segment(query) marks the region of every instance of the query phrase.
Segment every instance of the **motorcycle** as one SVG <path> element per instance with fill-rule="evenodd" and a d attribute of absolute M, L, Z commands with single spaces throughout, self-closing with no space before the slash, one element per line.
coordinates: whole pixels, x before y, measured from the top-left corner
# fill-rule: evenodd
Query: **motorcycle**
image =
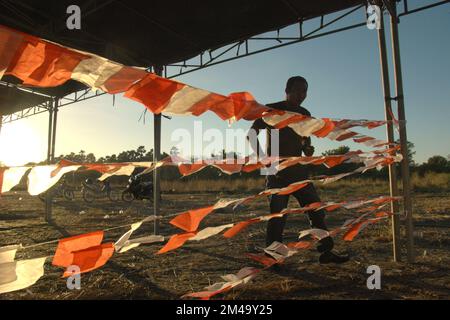
<path fill-rule="evenodd" d="M 130 202 L 134 200 L 141 200 L 145 199 L 153 201 L 153 181 L 143 181 L 141 175 L 134 175 L 128 180 L 128 184 L 126 188 L 122 193 L 122 200 L 126 202 Z"/>
<path fill-rule="evenodd" d="M 69 201 L 73 201 L 75 197 L 74 193 L 74 189 L 72 188 L 63 180 L 63 181 L 54 186 L 47 191 L 40 194 L 38 196 L 41 201 L 45 201 L 47 197 L 48 193 L 50 197 L 51 198 L 61 197 Z"/>
<path fill-rule="evenodd" d="M 103 187 L 96 183 L 95 183 L 90 179 L 85 179 L 87 180 L 82 182 L 82 187 L 81 191 L 84 201 L 88 203 L 92 203 L 95 199 L 99 199 L 105 197 L 107 197 L 111 201 L 118 201 L 118 195 L 113 191 L 108 183 L 104 183 Z"/>

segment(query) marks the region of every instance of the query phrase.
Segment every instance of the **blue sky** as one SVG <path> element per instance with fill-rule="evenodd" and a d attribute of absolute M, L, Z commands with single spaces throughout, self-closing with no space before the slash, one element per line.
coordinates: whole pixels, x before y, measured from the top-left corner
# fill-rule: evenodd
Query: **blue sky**
<path fill-rule="evenodd" d="M 355 119 L 384 119 L 384 111 L 376 31 L 361 27 L 355 29 L 274 50 L 212 67 L 179 77 L 179 81 L 197 87 L 224 94 L 240 91 L 250 91 L 261 104 L 283 100 L 285 81 L 292 75 L 303 75 L 309 82 L 308 97 L 303 104 L 316 117 L 348 118 Z M 433 155 L 450 155 L 450 78 L 450 4 L 439 7 L 401 18 L 399 26 L 408 135 L 408 139 L 415 144 L 416 162 L 423 162 Z M 153 122 L 151 113 L 147 113 L 145 124 L 138 120 L 144 107 L 125 98 L 116 97 L 116 104 L 112 106 L 112 96 L 105 96 L 62 108 L 59 113 L 56 146 L 56 155 L 83 150 L 101 156 L 135 148 L 143 144 L 148 149 L 153 148 Z M 43 160 L 46 156 L 46 147 L 48 115 L 38 115 L 3 127 L 0 137 L 0 161 L 12 163 L 13 159 L 27 161 Z M 175 142 L 170 139 L 171 133 L 179 127 L 192 131 L 194 121 L 201 120 L 204 128 L 216 128 L 223 131 L 229 126 L 212 113 L 198 117 L 175 117 L 171 120 L 163 119 L 162 139 L 163 151 L 168 151 Z M 340 143 L 314 138 L 313 142 L 318 153 L 345 144 L 356 150 L 362 146 L 346 141 Z M 369 130 L 356 130 L 385 140 L 385 128 Z M 364 12 L 358 12 L 340 25 L 361 21 Z M 241 121 L 233 124 L 233 128 L 249 128 L 250 122 Z M 293 27 L 281 30 L 281 36 L 293 34 Z M 412 1 L 411 5 L 425 3 L 427 1 Z M 388 48 L 390 52 L 390 36 L 387 32 Z M 394 94 L 394 83 L 390 87 Z"/>

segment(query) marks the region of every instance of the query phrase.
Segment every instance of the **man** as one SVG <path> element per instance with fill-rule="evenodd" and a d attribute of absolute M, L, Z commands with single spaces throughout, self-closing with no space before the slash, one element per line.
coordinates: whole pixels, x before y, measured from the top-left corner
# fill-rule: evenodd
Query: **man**
<path fill-rule="evenodd" d="M 289 111 L 308 116 L 311 116 L 310 112 L 301 106 L 307 95 L 308 83 L 303 77 L 297 76 L 290 78 L 287 82 L 285 91 L 287 100 L 267 105 L 267 106 L 274 109 Z M 314 148 L 309 137 L 302 137 L 296 134 L 293 129 L 286 127 L 278 130 L 279 138 L 279 157 L 293 157 L 302 156 L 302 152 L 307 156 L 312 156 L 314 152 Z M 308 179 L 308 171 L 306 166 L 302 165 L 294 165 L 272 175 L 267 175 L 266 184 L 268 189 L 285 187 L 294 182 Z M 339 256 L 331 251 L 334 245 L 333 239 L 329 236 L 319 241 L 317 249 L 321 254 L 319 258 L 319 263 L 342 263 L 348 261 L 348 257 L 344 256 Z M 267 247 L 275 241 L 283 242 L 283 231 L 286 221 L 287 216 L 280 218 L 273 218 L 268 221 L 266 239 Z M 309 183 L 306 187 L 292 193 L 302 207 L 312 203 L 321 201 L 313 184 Z M 289 195 L 279 195 L 275 194 L 270 196 L 270 213 L 278 213 L 287 207 L 289 199 Z M 271 156 L 271 147 L 272 133 L 274 128 L 265 123 L 262 119 L 258 119 L 253 124 L 251 128 L 258 134 L 260 130 L 267 129 L 267 155 Z M 324 210 L 309 212 L 309 217 L 311 228 L 315 228 L 327 230 L 327 228 L 324 220 L 325 214 Z M 258 150 L 258 154 L 261 155 L 261 151 L 257 140 L 256 145 L 252 145 L 253 150 Z M 256 140 L 249 139 L 251 144 Z"/>
<path fill-rule="evenodd" d="M 106 196 L 110 196 L 112 190 L 110 182 L 107 178 L 106 180 L 103 181 L 103 185 L 101 189 L 101 192 L 104 192 L 108 195 Z"/>

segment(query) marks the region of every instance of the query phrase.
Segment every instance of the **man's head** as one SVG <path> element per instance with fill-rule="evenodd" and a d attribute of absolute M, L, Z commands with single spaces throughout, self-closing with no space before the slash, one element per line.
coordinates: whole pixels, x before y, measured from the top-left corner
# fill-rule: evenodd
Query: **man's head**
<path fill-rule="evenodd" d="M 308 84 L 305 78 L 298 76 L 293 77 L 289 78 L 286 84 L 286 90 L 285 88 L 286 96 L 286 100 L 290 106 L 298 106 L 306 99 L 307 95 Z"/>

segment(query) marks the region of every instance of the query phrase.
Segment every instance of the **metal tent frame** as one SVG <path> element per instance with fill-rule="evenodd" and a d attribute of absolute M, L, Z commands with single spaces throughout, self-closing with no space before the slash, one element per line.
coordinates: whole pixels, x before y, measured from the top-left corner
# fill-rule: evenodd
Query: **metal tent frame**
<path fill-rule="evenodd" d="M 401 17 L 448 3 L 450 0 L 437 1 L 421 7 L 410 10 L 407 0 L 373 0 L 368 2 L 379 5 L 382 9 L 381 20 L 381 27 L 378 31 L 378 38 L 381 72 L 381 78 L 385 104 L 385 117 L 388 121 L 387 128 L 387 136 L 388 142 L 394 142 L 394 130 L 392 121 L 392 100 L 397 102 L 401 151 L 403 158 L 401 165 L 401 176 L 404 201 L 403 211 L 406 220 L 407 250 L 407 262 L 414 262 L 413 218 L 407 142 L 406 124 L 398 27 Z M 329 20 L 330 14 L 325 15 L 305 21 L 301 20 L 297 22 L 299 33 L 297 37 L 281 37 L 279 29 L 276 36 L 254 36 L 224 46 L 220 48 L 208 50 L 189 60 L 163 66 L 149 66 L 156 74 L 169 78 L 173 78 L 223 63 L 267 51 L 367 25 L 366 3 L 355 7 Z M 48 164 L 54 161 L 56 136 L 57 116 L 59 108 L 100 96 L 107 93 L 84 89 L 63 97 L 45 96 L 49 99 L 40 104 L 6 116 L 0 116 L 0 130 L 2 125 L 45 112 L 49 112 L 48 146 L 47 159 Z M 394 261 L 401 261 L 399 205 L 395 202 L 391 204 L 392 218 L 393 254 Z M 392 98 L 389 80 L 388 57 L 385 37 L 384 14 L 385 9 L 389 12 L 390 17 L 392 57 L 394 71 L 395 95 Z M 329 31 L 322 31 L 326 28 L 335 24 L 358 10 L 364 10 L 364 21 Z M 158 161 L 161 156 L 161 114 L 154 115 L 154 161 Z M 160 212 L 160 183 L 159 170 L 154 170 L 154 215 L 158 216 Z M 389 171 L 390 196 L 396 196 L 400 194 L 397 183 L 396 167 L 390 164 Z M 11 86 L 32 94 L 43 95 L 35 90 L 16 84 L 0 81 L 0 86 Z M 46 206 L 46 220 L 51 222 L 52 204 L 51 199 L 47 197 Z M 304 34 L 304 23 L 313 23 L 318 20 L 320 25 L 308 33 Z M 254 42 L 266 44 L 264 48 L 251 48 Z M 397 13 L 396 2 L 400 3 L 404 9 L 401 13 Z M 155 218 L 155 234 L 158 230 L 158 225 Z"/>

